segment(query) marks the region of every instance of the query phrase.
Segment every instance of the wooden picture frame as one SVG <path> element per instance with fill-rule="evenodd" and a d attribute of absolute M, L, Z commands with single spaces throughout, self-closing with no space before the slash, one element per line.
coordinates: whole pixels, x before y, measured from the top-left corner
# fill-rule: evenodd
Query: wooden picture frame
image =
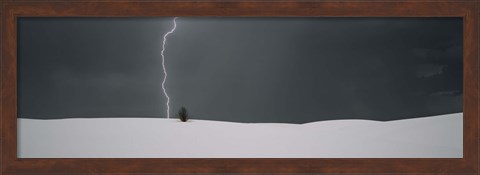
<path fill-rule="evenodd" d="M 101 1 L 79 0 L 72 1 L 62 0 L 53 1 L 43 0 L 34 1 L 24 0 L 2 0 L 0 13 L 1 17 L 1 109 L 1 174 L 89 174 L 188 173 L 430 173 L 475 174 L 479 173 L 479 105 L 479 60 L 479 40 L 480 2 L 476 0 L 452 0 L 432 1 L 428 0 L 384 1 L 277 1 L 270 2 L 262 1 L 151 1 L 117 1 L 109 0 Z M 330 158 L 302 159 L 298 158 L 274 159 L 268 158 L 264 159 L 208 158 L 204 159 L 156 158 L 152 159 L 140 158 L 114 158 L 110 159 L 92 158 L 71 159 L 51 158 L 47 159 L 17 158 L 17 26 L 17 17 L 150 17 L 153 16 L 261 16 L 270 17 L 279 16 L 286 17 L 299 16 L 332 17 L 462 17 L 464 22 L 464 111 L 463 158 L 354 158 Z"/>

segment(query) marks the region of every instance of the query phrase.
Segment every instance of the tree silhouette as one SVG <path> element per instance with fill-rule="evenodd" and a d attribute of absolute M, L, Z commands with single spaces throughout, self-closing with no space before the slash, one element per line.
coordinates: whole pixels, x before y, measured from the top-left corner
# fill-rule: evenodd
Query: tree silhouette
<path fill-rule="evenodd" d="M 183 122 L 186 122 L 189 118 L 188 113 L 186 108 L 182 106 L 179 111 L 178 114 L 179 119 Z"/>

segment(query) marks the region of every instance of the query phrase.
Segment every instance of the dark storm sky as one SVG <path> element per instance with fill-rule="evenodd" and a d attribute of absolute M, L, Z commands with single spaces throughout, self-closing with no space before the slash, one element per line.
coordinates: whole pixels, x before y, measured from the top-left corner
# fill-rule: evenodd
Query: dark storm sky
<path fill-rule="evenodd" d="M 462 18 L 192 18 L 182 17 L 177 19 L 177 29 L 168 39 L 165 52 L 168 76 L 166 85 L 171 101 L 171 117 L 182 105 L 187 107 L 193 119 L 203 119 L 246 122 L 276 122 L 299 123 L 336 119 L 351 119 L 392 120 L 462 112 L 462 69 Z M 172 18 L 21 18 L 18 23 L 19 53 L 19 117 L 41 119 L 108 117 L 166 117 L 165 98 L 161 92 L 162 71 L 160 54 L 162 37 L 172 26 Z"/>

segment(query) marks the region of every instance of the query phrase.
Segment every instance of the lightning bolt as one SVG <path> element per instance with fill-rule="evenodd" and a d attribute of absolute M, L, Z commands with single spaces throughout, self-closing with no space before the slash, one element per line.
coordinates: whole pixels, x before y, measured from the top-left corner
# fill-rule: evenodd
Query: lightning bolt
<path fill-rule="evenodd" d="M 171 34 L 175 31 L 176 27 L 176 19 L 179 17 L 175 17 L 173 20 L 173 24 L 174 24 L 173 28 L 163 36 L 163 43 L 161 53 L 162 60 L 162 64 L 164 76 L 164 78 L 161 85 L 163 90 L 163 92 L 167 100 L 166 103 L 167 111 L 166 109 L 167 117 L 168 118 L 170 118 L 170 105 L 169 107 L 170 98 L 166 92 L 165 83 L 167 79 L 167 73 L 165 63 L 165 58 L 164 54 L 167 37 L 167 36 Z"/>

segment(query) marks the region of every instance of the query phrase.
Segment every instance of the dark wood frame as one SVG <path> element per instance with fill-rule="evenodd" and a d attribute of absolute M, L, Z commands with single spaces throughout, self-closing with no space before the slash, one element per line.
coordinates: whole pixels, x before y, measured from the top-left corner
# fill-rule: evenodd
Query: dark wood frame
<path fill-rule="evenodd" d="M 151 0 L 147 1 L 109 0 L 58 0 L 54 1 L 42 0 L 33 1 L 29 0 L 2 0 L 0 8 L 1 22 L 0 48 L 1 82 L 1 138 L 1 174 L 8 174 L 100 174 L 107 174 L 124 173 L 128 174 L 147 173 L 315 173 L 319 172 L 328 173 L 425 173 L 478 174 L 479 170 L 479 98 L 479 13 L 480 1 L 476 0 L 404 0 L 400 2 L 382 0 L 374 1 L 324 1 L 320 2 L 296 1 L 279 1 L 273 2 L 251 1 L 159 1 Z M 39 159 L 17 158 L 17 128 L 16 107 L 17 103 L 16 86 L 16 41 L 16 23 L 17 17 L 65 17 L 78 16 L 87 17 L 102 16 L 113 17 L 136 16 L 325 16 L 348 17 L 463 17 L 464 23 L 464 158 L 434 158 L 418 159 L 412 158 L 372 159 L 368 158 L 352 159 L 343 158 L 339 159 L 328 158 L 310 159 L 224 159 L 167 159 L 163 158 L 151 159 L 131 159 L 125 158 L 103 159 L 98 158 L 78 159 Z"/>

